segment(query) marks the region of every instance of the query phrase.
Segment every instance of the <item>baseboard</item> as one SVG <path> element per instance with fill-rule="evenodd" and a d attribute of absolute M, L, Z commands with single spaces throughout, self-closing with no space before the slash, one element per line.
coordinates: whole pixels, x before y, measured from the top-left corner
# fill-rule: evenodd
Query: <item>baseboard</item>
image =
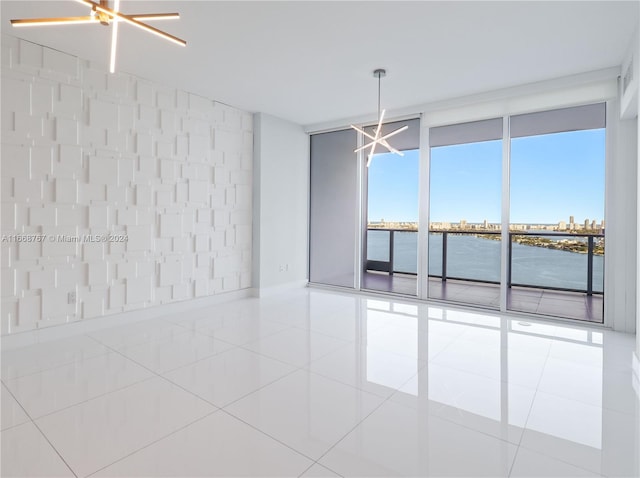
<path fill-rule="evenodd" d="M 113 327 L 185 312 L 192 310 L 213 306 L 222 303 L 254 296 L 251 288 L 228 292 L 205 297 L 165 304 L 116 314 L 81 320 L 65 324 L 61 324 L 50 327 L 1 336 L 1 349 L 7 350 L 25 346 L 84 334 Z"/>
<path fill-rule="evenodd" d="M 308 284 L 307 278 L 302 280 L 293 281 L 287 283 L 269 287 L 257 288 L 253 288 L 253 296 L 261 298 L 268 297 L 292 290 L 306 287 Z"/>

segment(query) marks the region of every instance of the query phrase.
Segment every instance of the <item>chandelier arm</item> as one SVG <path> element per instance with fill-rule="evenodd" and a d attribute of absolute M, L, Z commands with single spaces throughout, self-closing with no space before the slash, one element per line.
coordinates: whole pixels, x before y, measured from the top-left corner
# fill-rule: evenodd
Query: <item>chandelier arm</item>
<path fill-rule="evenodd" d="M 386 140 L 386 139 L 404 131 L 408 129 L 408 125 L 406 125 L 402 127 L 397 129 L 392 132 L 385 135 L 378 139 L 381 140 Z"/>
<path fill-rule="evenodd" d="M 110 58 L 110 73 L 114 73 L 115 71 L 116 54 L 117 48 L 118 28 L 119 24 L 118 20 L 113 22 L 112 31 L 111 51 Z M 116 13 L 119 9 L 120 0 L 115 0 L 114 5 L 114 10 Z"/>
<path fill-rule="evenodd" d="M 370 165 L 373 158 L 373 150 L 372 153 L 368 155 L 366 166 L 368 168 Z"/>
<path fill-rule="evenodd" d="M 379 141 L 381 145 L 388 149 L 391 153 L 396 154 L 400 156 L 404 156 L 402 152 L 391 146 L 386 140 L 382 139 Z"/>
<path fill-rule="evenodd" d="M 377 139 L 376 141 L 372 141 L 354 150 L 355 154 L 356 153 L 363 150 L 368 148 L 377 142 Z"/>
<path fill-rule="evenodd" d="M 368 155 L 367 167 L 368 167 L 375 153 L 375 148 L 378 143 L 377 141 L 372 144 L 372 145 L 370 153 Z"/>
<path fill-rule="evenodd" d="M 128 16 L 138 21 L 150 21 L 161 20 L 180 19 L 180 13 L 145 13 L 143 14 L 128 14 Z"/>
<path fill-rule="evenodd" d="M 375 144 L 379 142 L 381 140 L 380 139 L 377 132 L 376 134 L 373 138 L 367 134 L 372 141 L 354 150 L 354 152 L 357 152 L 372 146 L 372 152 L 375 148 Z"/>
<path fill-rule="evenodd" d="M 37 26 L 72 24 L 98 23 L 98 19 L 93 16 L 77 16 L 75 17 L 40 18 L 30 19 L 13 19 L 9 21 L 14 27 Z"/>
<path fill-rule="evenodd" d="M 120 13 L 89 0 L 75 0 L 78 2 L 91 7 L 96 10 L 104 13 L 115 19 L 116 18 L 130 24 L 173 42 L 181 46 L 186 46 L 186 41 L 165 32 L 156 28 L 136 20 L 127 15 Z"/>
<path fill-rule="evenodd" d="M 371 150 L 368 156 L 367 164 L 367 168 L 371 162 L 372 158 L 375 153 L 375 149 L 380 139 L 381 127 L 382 122 L 384 115 L 384 110 L 383 110 L 379 120 L 378 126 L 375 132 L 375 136 L 372 142 L 371 143 Z"/>
<path fill-rule="evenodd" d="M 358 132 L 362 134 L 368 138 L 372 140 L 376 138 L 375 137 L 371 135 L 364 130 L 353 125 L 349 125 Z"/>

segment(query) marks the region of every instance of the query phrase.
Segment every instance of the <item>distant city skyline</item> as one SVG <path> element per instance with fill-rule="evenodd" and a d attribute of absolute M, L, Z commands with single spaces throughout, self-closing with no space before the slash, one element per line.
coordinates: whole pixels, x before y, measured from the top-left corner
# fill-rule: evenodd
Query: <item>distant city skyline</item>
<path fill-rule="evenodd" d="M 599 129 L 536 136 L 513 139 L 511 145 L 511 224 L 554 224 L 574 216 L 576 223 L 583 223 L 585 219 L 600 221 L 604 219 L 604 174 L 605 130 Z M 430 221 L 456 223 L 463 219 L 470 223 L 499 223 L 501 219 L 502 159 L 502 142 L 498 140 L 484 142 L 431 148 L 431 162 Z M 368 221 L 418 222 L 418 187 L 419 151 L 406 151 L 404 157 L 390 154 L 376 154 L 370 166 L 368 182 L 369 188 Z"/>
<path fill-rule="evenodd" d="M 573 222 L 570 220 L 564 220 L 540 223 L 532 222 L 527 222 L 519 223 L 511 221 L 510 224 L 535 225 L 542 225 L 553 226 L 551 225 L 562 227 L 566 226 L 568 229 L 572 223 L 577 227 L 582 227 L 587 220 L 590 224 L 594 222 L 598 224 L 605 222 L 604 219 L 596 218 L 586 218 L 583 220 L 574 220 Z M 502 222 L 493 222 L 486 220 L 474 222 L 462 218 L 458 221 L 430 221 L 430 224 L 436 224 L 449 223 L 455 225 L 459 224 L 480 225 L 500 225 Z M 388 220 L 384 218 L 380 218 L 380 220 L 375 220 L 375 218 L 370 218 L 369 223 L 374 224 L 378 223 L 395 224 L 417 224 L 419 221 L 400 221 Z"/>

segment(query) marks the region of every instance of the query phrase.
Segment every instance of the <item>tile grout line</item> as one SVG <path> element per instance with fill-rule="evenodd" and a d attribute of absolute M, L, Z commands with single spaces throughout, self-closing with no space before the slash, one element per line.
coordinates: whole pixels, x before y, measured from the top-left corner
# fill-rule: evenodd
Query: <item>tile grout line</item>
<path fill-rule="evenodd" d="M 129 359 L 157 376 L 155 378 L 160 378 L 172 385 L 197 398 L 207 403 L 215 408 L 212 412 L 156 440 L 155 441 L 135 450 L 129 454 L 102 468 L 106 468 L 131 455 L 138 452 L 147 447 L 162 440 L 175 433 L 217 412 L 223 412 L 229 416 L 240 421 L 246 425 L 295 452 L 312 461 L 312 458 L 284 443 L 272 436 L 239 418 L 223 408 L 218 406 L 194 393 L 186 389 L 180 385 L 137 362 L 135 360 Z M 224 406 L 226 407 L 249 395 L 290 375 L 302 369 L 296 366 L 292 371 L 277 379 L 264 385 L 257 390 L 248 393 L 242 397 Z M 120 351 L 113 349 L 112 350 L 124 356 Z M 91 474 L 96 473 L 101 470 L 97 470 Z M 155 377 L 151 377 L 147 381 L 152 379 Z"/>
<path fill-rule="evenodd" d="M 5 386 L 7 388 L 7 392 L 11 395 L 18 405 L 24 411 L 25 415 L 29 418 L 30 422 L 34 426 L 65 465 L 74 476 L 78 478 L 78 475 L 72 468 L 62 455 L 53 444 L 31 416 L 18 400 L 16 398 L 12 392 Z M 25 422 L 17 426 L 25 425 L 29 422 Z M 10 428 L 15 428 L 14 426 Z M 1 431 L 4 432 L 5 430 Z"/>
<path fill-rule="evenodd" d="M 119 392 L 131 387 L 156 378 L 162 378 L 181 388 L 179 385 L 172 382 L 158 373 L 121 353 L 119 350 L 115 349 L 110 346 L 102 344 L 105 347 L 109 349 L 105 354 L 87 358 L 86 360 L 90 360 L 95 358 L 102 357 L 110 353 L 114 353 L 149 372 L 156 377 L 147 377 L 133 382 L 124 386 L 102 393 L 73 404 L 68 405 L 63 407 L 46 413 L 35 418 L 36 419 L 31 418 L 32 421 L 38 420 L 62 411 L 67 410 L 73 407 L 78 406 L 113 393 Z M 71 362 L 62 366 L 35 373 L 33 375 L 46 372 L 69 365 L 77 362 Z M 18 400 L 14 397 L 15 401 L 24 409 Z M 218 354 L 215 354 L 205 358 L 210 358 Z M 10 391 L 8 386 L 5 383 L 5 387 Z M 177 367 L 175 370 L 182 367 Z M 202 398 L 197 396 L 196 396 L 198 398 Z"/>
<path fill-rule="evenodd" d="M 232 417 L 237 419 L 242 422 L 296 452 L 313 461 L 309 468 L 305 472 L 315 464 L 322 466 L 341 476 L 342 475 L 329 468 L 324 465 L 319 463 L 319 460 L 334 447 L 369 416 L 373 413 L 388 400 L 373 393 L 362 390 L 358 387 L 340 382 L 336 380 L 305 369 L 304 367 L 300 367 L 288 374 L 268 384 L 271 385 L 299 371 L 306 372 L 346 387 L 356 390 L 361 393 L 366 393 L 382 400 L 380 404 L 358 422 L 352 429 L 348 430 L 346 434 L 338 439 L 331 447 L 316 460 L 276 438 L 250 423 L 226 410 L 227 407 L 240 400 L 240 398 L 222 408 L 223 411 Z M 267 384 L 259 389 L 242 397 L 245 398 L 250 395 L 267 386 Z M 407 380 L 413 379 L 413 376 Z"/>
<path fill-rule="evenodd" d="M 241 345 L 233 343 L 227 340 L 221 339 L 214 336 L 206 333 L 198 329 L 193 329 L 193 331 L 203 336 L 222 341 L 228 343 L 237 347 L 241 347 L 250 343 L 272 336 L 289 329 L 294 328 L 294 327 L 287 324 L 283 324 L 278 322 L 277 324 L 282 325 L 286 325 L 286 327 L 280 330 L 274 332 L 268 333 L 261 337 L 257 339 L 248 341 Z"/>
<path fill-rule="evenodd" d="M 428 360 L 418 372 L 408 379 L 393 392 L 388 398 L 378 397 L 382 399 L 381 403 L 359 421 L 341 437 L 315 461 L 315 463 L 326 468 L 335 473 L 331 468 L 327 467 L 319 461 L 323 458 L 351 433 L 359 426 L 368 418 L 379 409 L 393 397 L 398 391 L 416 376 L 417 376 L 421 369 L 428 366 Z M 362 392 L 363 391 L 356 387 L 352 387 L 357 389 Z M 336 474 L 343 476 L 338 473 Z"/>
<path fill-rule="evenodd" d="M 519 444 L 516 448 L 513 460 L 506 476 L 510 478 L 513 472 L 513 469 L 517 460 L 519 452 L 520 452 L 520 446 Z"/>
<path fill-rule="evenodd" d="M 92 472 L 85 476 L 85 478 L 92 476 L 101 471 L 114 465 L 139 452 L 171 436 L 203 420 L 221 411 L 222 409 L 218 408 L 210 412 L 174 430 L 167 434 L 162 436 L 143 446 L 130 452 L 114 461 Z"/>
<path fill-rule="evenodd" d="M 177 331 L 175 335 L 163 336 L 148 339 L 142 341 L 138 343 L 130 344 L 126 344 L 122 347 L 135 347 L 144 345 L 148 345 L 154 342 L 159 342 L 173 337 L 177 335 L 178 336 L 184 335 L 190 331 L 184 327 L 183 330 Z M 99 344 L 112 350 L 117 349 L 114 346 L 103 341 L 96 337 L 87 334 L 86 336 L 90 338 Z M 170 323 L 167 322 L 167 325 L 177 326 L 176 324 Z"/>
<path fill-rule="evenodd" d="M 538 393 L 538 388 L 541 382 L 545 372 L 553 343 L 553 341 L 548 348 L 541 374 L 536 385 L 534 393 L 528 413 L 523 426 L 523 430 L 517 445 L 516 453 L 513 461 L 509 471 L 509 478 L 513 471 L 517 458 L 519 451 L 522 446 L 522 441 L 527 430 L 527 426 L 529 422 Z"/>
<path fill-rule="evenodd" d="M 54 414 L 67 410 L 76 406 L 85 404 L 86 403 L 113 393 L 119 392 L 131 387 L 153 379 L 155 377 L 147 377 L 142 379 L 113 390 L 106 392 L 100 394 L 86 399 L 76 403 L 68 405 L 63 407 L 46 413 L 35 418 L 34 421 L 42 419 Z"/>
<path fill-rule="evenodd" d="M 318 462 L 323 458 L 329 453 L 341 442 L 350 434 L 357 428 L 368 418 L 390 400 L 391 396 L 385 399 L 382 399 L 381 403 L 377 406 L 369 413 L 363 417 L 352 427 L 329 447 L 315 462 L 321 466 L 326 466 Z"/>
<path fill-rule="evenodd" d="M 10 378 L 6 377 L 2 380 L 4 384 L 8 380 L 14 380 L 33 375 L 49 371 L 81 361 L 98 357 L 108 354 L 109 350 L 97 354 L 86 357 L 82 357 L 82 359 L 78 360 L 74 359 L 54 366 L 49 367 L 33 372 L 31 372 Z M 87 337 L 95 341 L 99 345 L 105 347 L 107 346 L 97 341 L 92 337 L 83 335 L 79 335 L 75 338 L 82 337 Z M 12 349 L 15 350 L 20 350 L 18 349 Z"/>
<path fill-rule="evenodd" d="M 241 418 L 233 414 L 226 410 L 221 408 L 220 411 L 226 414 L 230 417 L 234 419 L 239 421 L 249 427 L 263 435 L 275 441 L 285 447 L 309 460 L 313 462 L 311 466 L 316 463 L 313 458 L 298 450 L 277 438 L 272 436 L 271 435 Z"/>
<path fill-rule="evenodd" d="M 465 429 L 470 431 L 501 442 L 515 446 L 516 448 L 519 447 L 519 443 L 517 444 L 501 437 L 496 436 L 481 430 L 479 430 L 468 425 L 453 420 L 445 416 L 438 415 L 432 412 L 428 412 L 429 415 L 433 417 L 451 424 Z M 417 375 L 417 374 L 408 380 L 392 394 L 389 398 L 391 402 L 405 408 L 412 408 L 397 401 L 391 399 L 399 392 L 404 393 L 399 390 Z M 494 381 L 498 381 L 495 379 L 490 379 L 487 377 L 481 375 L 473 374 L 477 376 Z M 529 387 L 521 387 L 525 389 Z M 421 367 L 424 368 L 429 365 Z M 451 370 L 457 370 L 456 368 Z"/>
<path fill-rule="evenodd" d="M 135 385 L 158 378 L 182 390 L 192 396 L 214 407 L 214 410 L 183 426 L 137 449 L 109 464 L 87 475 L 90 476 L 118 462 L 127 457 L 132 455 L 165 438 L 221 410 L 221 408 L 183 388 L 179 385 L 174 383 L 151 369 L 126 356 L 118 350 L 106 345 L 104 346 L 108 348 L 119 355 L 145 369 L 156 377 L 150 377 L 146 379 L 119 390 L 120 391 Z M 93 398 L 82 403 L 85 403 L 95 399 Z M 100 396 L 102 397 L 109 394 L 109 393 Z"/>
<path fill-rule="evenodd" d="M 250 349 L 245 348 L 246 345 L 254 341 L 250 341 L 243 345 L 232 344 L 221 339 L 204 334 L 196 330 L 189 329 L 184 327 L 188 331 L 192 331 L 200 336 L 204 336 L 230 344 L 232 348 L 214 354 L 197 360 L 193 362 L 177 367 L 164 372 L 157 372 L 152 370 L 129 357 L 119 350 L 113 348 L 103 343 L 91 336 L 87 336 L 101 345 L 118 354 L 130 361 L 147 370 L 157 377 L 162 379 L 205 402 L 211 404 L 216 409 L 192 422 L 191 422 L 164 436 L 157 439 L 141 448 L 134 451 L 97 471 L 90 473 L 92 475 L 156 443 L 192 425 L 213 415 L 221 410 L 231 417 L 238 420 L 243 423 L 304 457 L 308 458 L 313 462 L 302 474 L 306 472 L 316 464 L 326 468 L 333 472 L 333 470 L 318 462 L 323 458 L 351 433 L 381 407 L 398 393 L 400 388 L 416 376 L 414 375 L 405 382 L 399 387 L 395 388 L 394 392 L 387 397 L 381 397 L 374 393 L 362 389 L 357 386 L 345 383 L 312 371 L 308 368 L 310 364 L 327 356 L 340 349 L 333 350 L 307 363 L 303 366 L 296 366 L 278 359 L 265 355 Z M 319 376 L 331 381 L 360 390 L 361 392 L 368 393 L 375 395 L 382 399 L 382 402 L 363 418 L 350 430 L 345 435 L 340 438 L 321 456 L 316 461 L 299 451 L 275 438 L 265 432 L 230 413 L 224 408 L 228 407 L 252 394 L 257 392 L 270 385 L 286 378 L 301 370 Z M 162 375 L 199 362 L 208 359 L 210 359 L 227 351 L 233 350 L 233 348 L 238 348 L 270 359 L 293 367 L 291 371 L 281 377 L 263 385 L 259 388 L 242 396 L 225 405 L 220 407 L 190 391 Z M 538 388 L 541 382 L 548 363 L 550 355 L 551 348 L 548 349 L 541 374 L 535 389 L 535 391 L 527 417 L 525 421 L 524 429 L 526 432 L 526 426 L 529 421 L 536 398 L 538 394 Z M 298 328 L 302 330 L 313 332 L 333 338 L 339 338 L 310 329 L 307 329 L 282 323 L 282 325 L 289 326 L 281 331 L 270 334 L 255 340 L 257 342 L 263 339 L 292 328 Z M 524 436 L 524 430 L 516 446 L 516 452 L 508 474 L 510 476 L 513 470 L 520 448 L 525 448 L 525 450 L 530 450 L 526 447 L 522 447 L 522 440 Z M 57 453 L 73 474 L 77 476 L 48 439 L 44 433 L 35 423 L 28 413 L 27 416 Z M 125 387 L 91 398 L 79 403 L 83 403 L 108 394 L 113 393 L 148 380 L 150 380 L 155 377 L 149 377 L 149 378 L 139 381 Z M 562 462 L 564 461 L 542 452 L 531 450 L 546 456 Z M 435 358 L 453 344 L 453 340 L 442 350 L 433 357 Z M 452 421 L 450 422 L 477 432 L 479 431 L 461 424 Z M 355 341 L 348 341 L 343 347 L 347 347 Z M 155 339 L 135 345 L 142 345 L 150 343 Z M 488 436 L 495 439 L 500 439 L 495 436 L 483 433 Z M 86 360 L 104 355 L 102 354 L 84 359 Z M 26 412 L 20 403 L 16 400 L 19 406 Z M 61 367 L 75 362 L 75 361 L 59 366 Z M 22 424 L 10 427 L 6 430 L 22 425 Z M 450 421 L 443 417 L 438 418 L 448 421 Z M 424 366 L 428 366 L 429 359 Z M 67 409 L 75 405 L 72 405 L 63 409 Z M 565 462 L 572 466 L 577 466 L 570 463 Z M 483 377 L 488 378 L 480 374 L 475 374 Z M 506 443 L 512 443 L 504 439 Z M 9 390 L 7 391 L 13 396 Z M 172 323 L 174 325 L 181 325 Z"/>
<path fill-rule="evenodd" d="M 306 473 L 312 468 L 317 465 L 326 469 L 333 473 L 340 478 L 344 478 L 344 475 L 341 474 L 337 472 L 331 468 L 325 465 L 321 464 L 316 461 L 315 461 L 305 470 L 300 474 L 299 473 L 298 478 L 302 478 L 304 475 Z"/>

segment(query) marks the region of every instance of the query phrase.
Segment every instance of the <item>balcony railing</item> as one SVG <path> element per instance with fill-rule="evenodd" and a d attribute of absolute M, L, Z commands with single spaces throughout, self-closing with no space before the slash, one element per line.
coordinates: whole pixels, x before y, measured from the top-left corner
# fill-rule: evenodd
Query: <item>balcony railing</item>
<path fill-rule="evenodd" d="M 508 269 L 507 276 L 508 286 L 534 287 L 555 290 L 585 293 L 590 296 L 603 293 L 604 255 L 604 234 L 596 233 L 592 234 L 578 233 L 567 234 L 559 233 L 517 232 L 509 232 Z M 537 252 L 539 256 L 544 251 L 553 251 L 554 257 L 548 256 L 544 258 L 545 266 L 549 272 L 555 269 L 556 275 L 561 275 L 563 270 L 568 274 L 582 266 L 582 257 L 586 258 L 586 281 L 580 280 L 580 285 L 586 284 L 580 287 L 575 280 L 568 285 L 553 285 L 542 283 L 549 281 L 542 278 L 525 282 L 526 276 L 526 265 L 530 258 L 524 256 L 523 252 L 529 254 Z M 520 253 L 515 252 L 517 247 Z M 557 259 L 557 263 L 551 261 Z"/>
<path fill-rule="evenodd" d="M 603 234 L 566 234 L 553 232 L 520 232 L 510 231 L 509 236 L 507 277 L 508 287 L 516 286 L 585 293 L 589 295 L 603 293 Z M 430 231 L 429 277 L 439 278 L 443 281 L 450 279 L 496 284 L 500 284 L 500 247 L 501 231 L 473 231 L 455 230 L 451 231 Z M 366 270 L 416 275 L 417 270 L 417 231 L 398 229 L 368 229 Z M 471 236 L 486 242 L 471 241 Z M 451 260 L 452 248 L 455 259 Z"/>
<path fill-rule="evenodd" d="M 374 271 L 387 272 L 391 275 L 398 273 L 417 275 L 417 231 L 402 229 L 388 229 L 377 228 L 373 229 L 368 229 L 368 236 L 366 270 Z"/>

